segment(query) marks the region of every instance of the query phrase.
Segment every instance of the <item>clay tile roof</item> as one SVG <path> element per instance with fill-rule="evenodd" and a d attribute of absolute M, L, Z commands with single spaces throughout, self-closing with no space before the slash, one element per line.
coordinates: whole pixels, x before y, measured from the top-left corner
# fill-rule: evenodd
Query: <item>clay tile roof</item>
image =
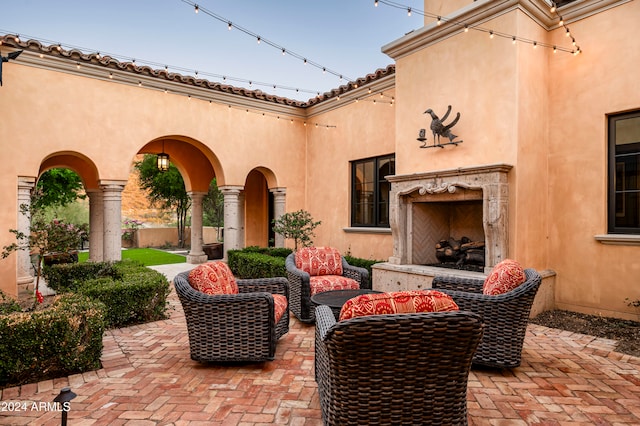
<path fill-rule="evenodd" d="M 155 69 L 146 65 L 139 66 L 133 62 L 124 62 L 107 55 L 103 56 L 96 53 L 85 53 L 76 49 L 66 50 L 58 45 L 44 45 L 39 41 L 31 39 L 24 41 L 20 39 L 16 35 L 6 34 L 0 37 L 0 44 L 31 51 L 42 54 L 54 55 L 81 63 L 110 68 L 132 73 L 212 90 L 289 106 L 304 108 L 315 105 L 332 98 L 342 95 L 363 85 L 395 73 L 395 65 L 390 65 L 349 83 L 305 101 L 293 100 L 288 98 L 266 93 L 260 90 L 252 90 L 219 83 L 195 77 L 172 72 L 162 69 Z"/>

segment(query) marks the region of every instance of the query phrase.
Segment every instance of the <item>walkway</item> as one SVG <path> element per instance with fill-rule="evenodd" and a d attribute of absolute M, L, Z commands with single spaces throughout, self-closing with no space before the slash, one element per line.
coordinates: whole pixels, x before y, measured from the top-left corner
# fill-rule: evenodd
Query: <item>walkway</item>
<path fill-rule="evenodd" d="M 77 396 L 71 403 L 68 419 L 70 425 L 321 425 L 317 388 L 313 376 L 313 350 L 314 326 L 301 323 L 292 316 L 290 332 L 279 341 L 275 361 L 241 366 L 203 365 L 190 360 L 184 315 L 173 291 L 170 297 L 172 307 L 171 319 L 107 332 L 104 337 L 103 368 L 93 372 L 6 389 L 2 393 L 0 409 L 0 425 L 60 425 L 61 413 L 38 409 L 40 402 L 51 402 L 63 386 L 70 386 Z M 613 352 L 614 341 L 531 325 L 526 338 L 522 366 L 512 371 L 473 370 L 470 376 L 468 402 L 470 425 L 640 425 L 640 359 Z M 157 267 L 170 278 L 178 270 L 186 270 L 191 264 Z M 22 412 L 7 412 L 8 402 L 26 403 Z"/>

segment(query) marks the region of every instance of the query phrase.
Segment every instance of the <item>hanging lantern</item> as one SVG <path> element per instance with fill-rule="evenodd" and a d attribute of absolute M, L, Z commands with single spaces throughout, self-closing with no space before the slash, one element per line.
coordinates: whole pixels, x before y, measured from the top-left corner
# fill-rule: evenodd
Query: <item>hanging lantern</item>
<path fill-rule="evenodd" d="M 169 168 L 170 163 L 169 159 L 169 155 L 164 152 L 164 140 L 163 143 L 162 152 L 159 154 L 157 154 L 157 169 L 163 172 L 168 170 Z"/>

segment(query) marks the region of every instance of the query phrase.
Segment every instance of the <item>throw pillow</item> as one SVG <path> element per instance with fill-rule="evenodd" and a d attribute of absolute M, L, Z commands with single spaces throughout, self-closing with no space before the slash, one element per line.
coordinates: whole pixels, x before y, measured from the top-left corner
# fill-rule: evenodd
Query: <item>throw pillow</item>
<path fill-rule="evenodd" d="M 485 280 L 483 286 L 483 294 L 490 295 L 499 295 L 513 290 L 526 281 L 526 277 L 523 268 L 516 260 L 506 259 L 496 265 L 490 274 Z"/>
<path fill-rule="evenodd" d="M 404 313 L 457 311 L 459 307 L 449 295 L 435 290 L 414 290 L 412 291 L 403 291 L 386 293 L 370 294 L 366 294 L 355 297 L 347 301 L 343 306 L 340 313 L 339 320 L 343 320 L 363 316 Z"/>
<path fill-rule="evenodd" d="M 190 271 L 188 278 L 189 283 L 194 289 L 203 293 L 212 295 L 219 294 L 238 294 L 238 287 L 234 276 L 226 263 L 218 261 L 203 263 Z"/>
<path fill-rule="evenodd" d="M 295 255 L 295 262 L 297 268 L 306 272 L 312 276 L 327 275 L 343 275 L 342 262 L 342 258 L 340 253 L 337 249 L 330 247 L 306 247 L 298 250 Z"/>

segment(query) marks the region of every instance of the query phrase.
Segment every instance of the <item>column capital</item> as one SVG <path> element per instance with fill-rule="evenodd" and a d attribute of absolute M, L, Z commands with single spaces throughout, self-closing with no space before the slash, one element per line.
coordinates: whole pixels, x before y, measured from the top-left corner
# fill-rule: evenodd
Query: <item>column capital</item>
<path fill-rule="evenodd" d="M 36 183 L 36 177 L 28 176 L 18 176 L 18 188 L 21 189 L 30 189 L 34 187 Z"/>
<path fill-rule="evenodd" d="M 286 195 L 286 187 L 277 187 L 273 188 L 270 188 L 269 191 L 274 194 L 274 196 L 282 195 Z"/>
<path fill-rule="evenodd" d="M 209 192 L 199 191 L 188 191 L 187 193 L 192 199 L 195 195 L 195 197 L 201 197 L 201 198 L 207 195 L 208 193 Z"/>
<path fill-rule="evenodd" d="M 218 188 L 223 194 L 224 195 L 239 195 L 241 191 L 245 190 L 243 186 L 238 186 L 228 185 L 226 186 L 221 186 Z"/>
<path fill-rule="evenodd" d="M 108 190 L 109 191 L 119 191 L 119 192 L 123 191 L 127 183 L 127 181 L 119 180 L 100 180 L 99 183 L 100 188 L 104 191 Z"/>

